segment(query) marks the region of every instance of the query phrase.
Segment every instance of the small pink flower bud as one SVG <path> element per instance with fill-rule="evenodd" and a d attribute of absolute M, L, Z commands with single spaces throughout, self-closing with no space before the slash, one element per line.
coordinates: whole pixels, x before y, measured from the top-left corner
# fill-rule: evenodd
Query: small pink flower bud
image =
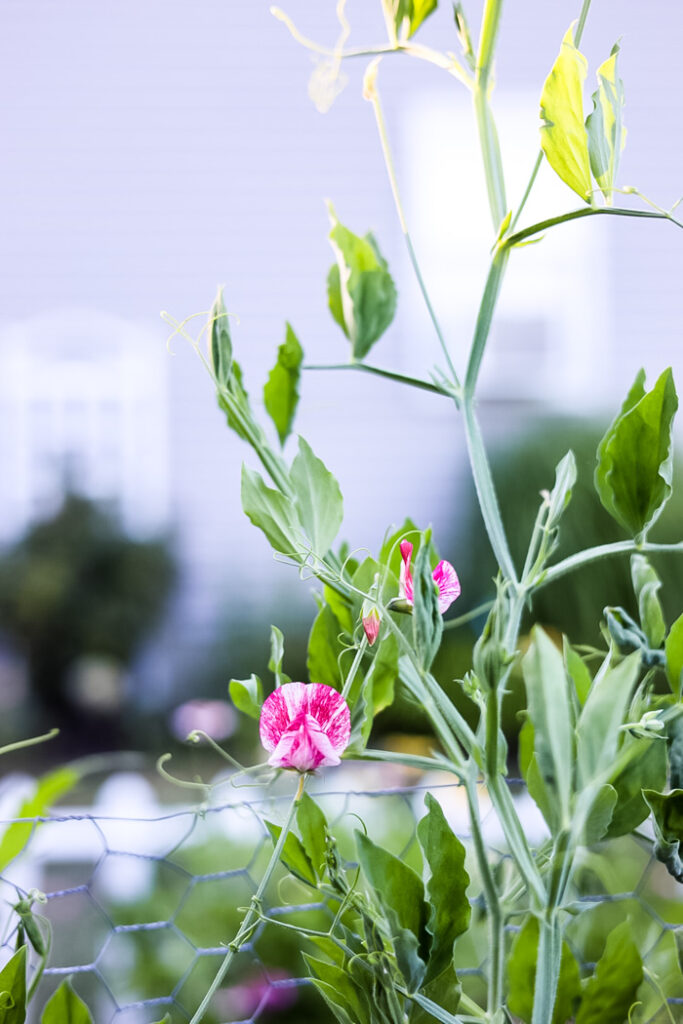
<path fill-rule="evenodd" d="M 362 615 L 362 623 L 369 645 L 373 646 L 377 639 L 379 634 L 381 619 L 379 610 L 375 604 L 369 604 L 366 600 L 363 604 Z"/>
<path fill-rule="evenodd" d="M 259 728 L 261 741 L 266 750 L 270 752 L 268 763 L 276 767 L 296 770 L 302 773 L 313 771 L 320 767 L 339 764 L 341 754 L 350 741 L 350 712 L 347 703 L 338 691 L 326 684 L 293 682 L 279 687 L 265 700 L 262 707 Z"/>

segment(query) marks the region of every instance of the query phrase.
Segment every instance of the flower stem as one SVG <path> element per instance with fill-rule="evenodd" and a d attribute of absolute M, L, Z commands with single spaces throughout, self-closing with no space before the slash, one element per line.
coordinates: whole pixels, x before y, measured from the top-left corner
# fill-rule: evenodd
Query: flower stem
<path fill-rule="evenodd" d="M 198 1024 L 204 1018 L 213 997 L 228 971 L 234 958 L 251 935 L 259 919 L 259 908 L 270 880 L 278 864 L 288 835 L 294 820 L 297 808 L 304 791 L 306 775 L 301 773 L 296 793 L 266 869 L 256 892 L 233 940 L 229 945 L 228 950 L 216 974 L 199 1007 L 191 1019 L 190 1024 Z"/>
<path fill-rule="evenodd" d="M 502 7 L 502 0 L 486 0 L 483 15 L 473 94 L 474 104 L 490 207 L 494 229 L 498 229 L 506 213 L 506 200 L 503 167 L 495 123 L 489 102 L 490 80 Z"/>
<path fill-rule="evenodd" d="M 363 362 L 352 362 L 340 364 L 305 364 L 304 369 L 308 371 L 345 370 L 355 370 L 379 376 L 395 382 L 407 385 L 447 397 L 453 397 L 452 392 L 441 387 L 435 383 L 367 364 Z"/>
<path fill-rule="evenodd" d="M 359 668 L 368 646 L 368 641 L 366 636 L 364 635 L 358 648 L 348 674 L 345 680 L 341 695 L 346 700 L 348 700 L 349 694 Z"/>

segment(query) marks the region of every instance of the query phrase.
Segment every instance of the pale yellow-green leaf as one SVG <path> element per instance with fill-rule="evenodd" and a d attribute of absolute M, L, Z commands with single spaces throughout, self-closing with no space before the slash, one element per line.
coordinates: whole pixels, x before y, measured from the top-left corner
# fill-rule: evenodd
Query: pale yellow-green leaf
<path fill-rule="evenodd" d="M 561 179 L 583 199 L 588 201 L 591 185 L 588 140 L 583 113 L 582 87 L 587 73 L 587 60 L 575 46 L 572 24 L 565 36 L 559 54 L 543 87 L 540 104 L 543 123 L 541 127 L 541 146 L 551 166 Z"/>
<path fill-rule="evenodd" d="M 591 169 L 596 181 L 606 198 L 608 204 L 612 203 L 612 190 L 614 186 L 620 156 L 625 144 L 626 130 L 623 124 L 622 113 L 624 102 L 623 84 L 617 73 L 617 61 L 619 46 L 615 44 L 608 59 L 597 69 L 598 89 L 592 96 L 594 109 L 586 121 Z"/>

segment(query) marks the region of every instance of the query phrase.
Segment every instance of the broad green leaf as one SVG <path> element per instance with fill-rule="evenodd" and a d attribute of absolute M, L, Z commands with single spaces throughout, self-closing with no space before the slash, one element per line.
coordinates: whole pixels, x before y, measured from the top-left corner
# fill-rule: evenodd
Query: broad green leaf
<path fill-rule="evenodd" d="M 589 670 L 586 664 L 580 656 L 571 646 L 567 638 L 563 637 L 563 648 L 565 667 L 569 677 L 573 682 L 579 704 L 583 706 L 592 685 L 592 678 Z"/>
<path fill-rule="evenodd" d="M 224 301 L 223 288 L 220 287 L 210 312 L 209 321 L 209 348 L 210 362 L 219 388 L 226 387 L 230 379 L 232 366 L 232 345 L 229 327 L 229 320 Z"/>
<path fill-rule="evenodd" d="M 370 1024 L 371 1020 L 370 1006 L 366 993 L 355 983 L 346 969 L 303 953 L 304 959 L 313 976 L 335 989 L 341 1007 L 350 1012 L 352 1020 L 362 1024 Z"/>
<path fill-rule="evenodd" d="M 673 693 L 677 700 L 680 700 L 683 683 L 683 614 L 681 614 L 672 625 L 665 643 L 666 667 L 667 676 Z"/>
<path fill-rule="evenodd" d="M 607 833 L 607 838 L 613 838 L 631 833 L 649 815 L 649 808 L 642 796 L 642 789 L 661 790 L 666 783 L 667 766 L 666 751 L 666 744 L 662 739 L 629 738 L 626 742 L 633 746 L 634 754 L 627 767 L 611 782 L 617 793 L 617 803 Z"/>
<path fill-rule="evenodd" d="M 666 627 L 660 602 L 657 595 L 661 585 L 658 575 L 645 556 L 638 554 L 633 554 L 630 563 L 632 581 L 638 604 L 641 625 L 647 637 L 650 647 L 654 649 L 661 647 L 666 634 Z"/>
<path fill-rule="evenodd" d="M 672 427 L 678 401 L 671 371 L 667 369 L 660 376 L 653 389 L 635 400 L 639 390 L 643 389 L 643 374 L 639 374 L 624 407 L 610 427 L 598 447 L 598 462 L 595 472 L 595 485 L 603 505 L 618 522 L 637 539 L 642 538 L 658 517 L 671 494 L 673 458 Z"/>
<path fill-rule="evenodd" d="M 302 540 L 299 534 L 300 526 L 297 512 L 293 503 L 279 491 L 268 487 L 259 473 L 243 465 L 241 483 L 241 498 L 243 510 L 252 523 L 261 529 L 274 549 L 297 560 L 302 560 Z"/>
<path fill-rule="evenodd" d="M 587 846 L 591 846 L 599 842 L 607 832 L 611 823 L 617 801 L 617 793 L 615 788 L 609 784 L 605 784 L 598 789 L 587 815 L 584 827 L 582 841 Z"/>
<path fill-rule="evenodd" d="M 539 925 L 536 917 L 530 916 L 514 940 L 508 963 L 508 976 L 509 990 L 507 1003 L 509 1010 L 528 1024 L 532 1017 L 539 938 Z M 581 992 L 580 974 L 578 965 L 566 943 L 562 947 L 560 972 L 554 1009 L 551 1024 L 563 1024 L 572 1017 Z"/>
<path fill-rule="evenodd" d="M 593 110 L 586 121 L 591 170 L 596 181 L 610 205 L 613 197 L 612 190 L 615 182 L 620 156 L 626 142 L 626 130 L 623 124 L 622 113 L 624 102 L 623 84 L 617 73 L 617 61 L 619 46 L 615 44 L 608 59 L 597 69 L 598 89 L 592 96 Z"/>
<path fill-rule="evenodd" d="M 437 588 L 433 578 L 430 562 L 429 536 L 425 534 L 415 559 L 413 574 L 413 637 L 415 649 L 424 668 L 429 669 L 440 646 L 443 630 L 443 619 L 439 608 Z"/>
<path fill-rule="evenodd" d="M 620 730 L 637 681 L 640 667 L 640 652 L 634 652 L 613 668 L 608 657 L 596 675 L 592 688 L 581 712 L 576 730 L 577 742 L 577 763 L 578 781 L 580 788 L 586 787 L 610 767 L 614 761 L 622 735 Z"/>
<path fill-rule="evenodd" d="M 452 1019 L 457 1010 L 460 1003 L 461 990 L 454 970 L 450 967 L 437 977 L 423 985 L 421 995 L 427 1000 L 441 1008 Z M 433 1024 L 434 1016 L 423 1006 L 416 1004 L 410 1016 L 410 1024 Z"/>
<path fill-rule="evenodd" d="M 371 233 L 361 238 L 350 231 L 339 222 L 331 205 L 328 206 L 332 227 L 329 238 L 337 261 L 328 274 L 328 299 L 331 312 L 351 343 L 352 359 L 362 359 L 394 319 L 396 304 L 396 290 L 387 266 Z"/>
<path fill-rule="evenodd" d="M 338 660 L 343 648 L 340 639 L 341 627 L 336 617 L 328 605 L 324 605 L 314 620 L 308 642 L 307 667 L 310 680 L 314 682 L 322 682 L 339 690 L 343 688 L 343 680 Z"/>
<path fill-rule="evenodd" d="M 294 833 L 288 832 L 281 857 L 283 863 L 291 874 L 315 888 L 317 884 L 316 874 L 310 859 L 301 841 Z M 282 831 L 281 827 L 264 819 L 275 846 Z"/>
<path fill-rule="evenodd" d="M 438 0 L 394 0 L 395 8 L 395 26 L 399 38 L 410 38 L 417 30 L 424 21 L 437 7 Z"/>
<path fill-rule="evenodd" d="M 604 952 L 597 964 L 594 976 L 590 978 L 585 988 L 578 1013 L 574 1024 L 624 1024 L 629 1015 L 629 1011 L 636 999 L 637 990 L 643 979 L 642 961 L 637 948 L 631 937 L 630 923 L 626 921 L 613 929 L 608 938 Z"/>
<path fill-rule="evenodd" d="M 380 902 L 395 911 L 399 924 L 410 931 L 417 937 L 422 955 L 425 947 L 427 910 L 424 899 L 424 886 L 422 880 L 408 865 L 385 849 L 375 844 L 361 832 L 355 831 L 359 862 L 366 880 Z"/>
<path fill-rule="evenodd" d="M 323 877 L 326 861 L 326 840 L 327 822 L 322 810 L 309 794 L 305 793 L 301 797 L 297 810 L 297 825 L 301 835 L 303 848 L 311 863 L 318 877 Z"/>
<path fill-rule="evenodd" d="M 282 446 L 290 433 L 299 399 L 298 389 L 303 358 L 303 350 L 290 324 L 286 323 L 286 340 L 278 349 L 277 360 L 264 387 L 264 401 L 265 407 L 275 426 Z"/>
<path fill-rule="evenodd" d="M 45 1006 L 41 1019 L 41 1024 L 93 1024 L 93 1019 L 88 1008 L 83 1000 L 73 990 L 70 980 L 66 979 L 60 985 Z M 168 1013 L 164 1019 L 170 1019 Z"/>
<path fill-rule="evenodd" d="M 582 91 L 587 69 L 586 59 L 574 45 L 573 24 L 565 34 L 558 57 L 543 87 L 540 103 L 542 117 L 544 122 L 541 127 L 541 147 L 553 169 L 563 181 L 584 200 L 588 201 L 591 185 L 587 131 L 584 124 Z"/>
<path fill-rule="evenodd" d="M 469 928 L 471 909 L 467 894 L 470 879 L 465 868 L 465 848 L 452 831 L 437 800 L 429 792 L 425 799 L 428 812 L 417 824 L 417 836 L 430 872 L 426 887 L 430 912 L 426 928 L 432 937 L 428 962 L 427 981 L 435 979 L 452 964 L 454 940 Z"/>
<path fill-rule="evenodd" d="M 293 462 L 289 476 L 295 492 L 295 500 L 303 527 L 310 540 L 316 554 L 322 557 L 327 553 L 339 530 L 343 519 L 343 501 L 338 482 L 321 460 L 317 458 L 304 438 L 299 437 L 299 451 Z"/>
<path fill-rule="evenodd" d="M 548 789 L 557 796 L 561 824 L 569 821 L 569 813 L 574 757 L 572 727 L 573 711 L 569 698 L 567 681 L 562 655 L 542 629 L 535 627 L 532 636 L 532 644 L 522 662 L 528 701 L 529 716 L 534 728 L 534 748 L 539 770 Z"/>
<path fill-rule="evenodd" d="M 260 717 L 263 694 L 261 679 L 253 673 L 250 678 L 242 680 L 232 679 L 229 683 L 229 695 L 236 708 L 255 720 Z"/>
<path fill-rule="evenodd" d="M 26 946 L 21 946 L 6 964 L 0 972 L 0 997 L 3 1001 L 0 1005 L 0 1019 L 3 1024 L 24 1024 L 26 1017 Z"/>
<path fill-rule="evenodd" d="M 50 772 L 37 780 L 32 795 L 22 802 L 15 817 L 22 819 L 30 819 L 44 816 L 57 801 L 72 789 L 81 776 L 73 767 L 62 767 Z M 15 822 L 6 829 L 0 843 L 0 871 L 4 871 L 8 864 L 22 852 L 38 824 L 28 820 Z"/>
<path fill-rule="evenodd" d="M 336 1020 L 341 1024 L 355 1024 L 355 1021 L 346 1008 L 347 1004 L 334 985 L 324 982 L 313 976 L 312 981 L 314 986 L 321 995 Z"/>
<path fill-rule="evenodd" d="M 290 677 L 282 672 L 282 666 L 284 655 L 284 637 L 281 631 L 275 626 L 271 625 L 270 648 L 270 658 L 268 664 L 269 671 L 274 675 L 276 688 L 291 681 Z"/>

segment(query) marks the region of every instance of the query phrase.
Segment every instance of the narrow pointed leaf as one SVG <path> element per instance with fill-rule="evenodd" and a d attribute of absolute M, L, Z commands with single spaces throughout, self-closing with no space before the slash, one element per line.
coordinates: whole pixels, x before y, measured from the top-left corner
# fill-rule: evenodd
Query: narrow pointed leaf
<path fill-rule="evenodd" d="M 290 434 L 299 398 L 299 383 L 303 358 L 303 350 L 290 324 L 287 322 L 285 342 L 278 349 L 277 360 L 264 387 L 264 401 L 265 407 L 275 426 L 282 446 Z"/>
<path fill-rule="evenodd" d="M 588 201 L 591 185 L 587 132 L 584 123 L 582 92 L 587 70 L 587 61 L 574 44 L 573 25 L 564 36 L 558 57 L 543 87 L 540 103 L 543 122 L 541 129 L 541 147 L 551 166 L 558 176 L 584 200 Z"/>
<path fill-rule="evenodd" d="M 284 655 L 284 637 L 281 631 L 275 626 L 271 626 L 270 649 L 271 652 L 268 667 L 275 678 L 275 685 L 278 687 L 291 681 L 289 676 L 282 671 L 282 666 Z"/>
<path fill-rule="evenodd" d="M 314 453 L 304 438 L 299 437 L 299 451 L 292 464 L 290 476 L 295 493 L 296 503 L 303 527 L 310 540 L 316 554 L 322 557 L 326 554 L 337 535 L 343 519 L 343 499 L 337 480 Z"/>
<path fill-rule="evenodd" d="M 614 761 L 622 735 L 620 730 L 638 678 L 640 666 L 640 652 L 634 652 L 613 668 L 608 657 L 596 676 L 591 690 L 580 715 L 576 730 L 577 742 L 577 769 L 579 787 L 586 787 L 605 771 Z"/>
<path fill-rule="evenodd" d="M 230 379 L 232 366 L 232 345 L 229 327 L 229 320 L 224 301 L 222 286 L 219 290 L 210 312 L 209 321 L 209 351 L 211 365 L 219 387 L 226 387 Z"/>
<path fill-rule="evenodd" d="M 399 38 L 410 38 L 427 18 L 437 7 L 438 0 L 397 0 L 395 15 L 395 26 Z"/>
<path fill-rule="evenodd" d="M 318 877 L 323 877 L 326 859 L 326 838 L 327 824 L 325 816 L 318 805 L 309 794 L 303 793 L 297 809 L 297 824 L 302 840 L 303 847 Z"/>
<path fill-rule="evenodd" d="M 658 517 L 672 492 L 673 447 L 672 432 L 678 401 L 671 370 L 666 369 L 651 391 L 637 396 L 643 389 L 643 374 L 639 374 L 622 410 L 610 427 L 598 447 L 598 462 L 595 472 L 595 485 L 603 505 L 618 522 L 636 538 L 642 537 Z"/>
<path fill-rule="evenodd" d="M 623 84 L 617 73 L 617 59 L 619 52 L 619 45 L 615 44 L 608 59 L 597 69 L 598 89 L 592 96 L 593 111 L 588 117 L 586 122 L 591 170 L 596 181 L 606 198 L 608 203 L 612 202 L 613 193 L 620 156 L 625 144 L 626 136 L 622 113 L 624 104 L 624 95 Z"/>

